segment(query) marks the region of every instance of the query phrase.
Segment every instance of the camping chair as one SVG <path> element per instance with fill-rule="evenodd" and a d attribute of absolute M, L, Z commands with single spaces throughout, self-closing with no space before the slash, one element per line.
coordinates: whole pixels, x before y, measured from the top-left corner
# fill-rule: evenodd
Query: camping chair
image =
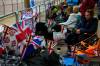
<path fill-rule="evenodd" d="M 96 36 L 96 34 L 93 35 L 90 37 L 84 40 L 84 42 L 87 42 L 89 45 L 80 46 L 81 44 L 80 43 L 82 43 L 82 42 L 79 43 L 79 45 L 78 44 L 76 45 L 73 53 L 75 57 L 77 62 L 78 61 L 80 63 L 78 64 L 79 66 L 84 66 L 84 65 L 87 65 L 87 66 L 99 66 L 100 65 L 100 60 L 99 59 L 100 59 L 100 41 L 99 38 Z M 90 53 L 92 50 L 95 50 L 95 52 L 97 52 L 95 57 L 95 55 L 91 57 L 91 56 L 89 56 L 88 57 L 85 55 L 83 54 L 78 56 L 77 54 L 75 54 L 76 48 L 78 46 L 79 47 L 80 46 L 80 47 L 84 47 L 85 48 L 85 51 L 87 49 L 87 46 L 89 46 L 92 43 L 92 47 L 93 45 L 96 47 L 95 49 L 89 50 Z M 88 55 L 88 53 L 84 52 L 84 50 L 82 48 L 80 48 L 80 50 L 83 50 L 82 52 L 87 54 Z M 83 43 L 84 44 L 84 43 Z M 84 46 L 85 46 L 85 47 Z M 82 56 L 83 55 L 83 56 Z M 82 61 L 83 60 L 83 61 Z"/>
<path fill-rule="evenodd" d="M 92 66 L 100 66 L 100 38 L 97 42 L 97 49 L 96 47 L 97 56 L 93 57 L 94 58 L 89 58 L 90 62 L 89 65 Z"/>

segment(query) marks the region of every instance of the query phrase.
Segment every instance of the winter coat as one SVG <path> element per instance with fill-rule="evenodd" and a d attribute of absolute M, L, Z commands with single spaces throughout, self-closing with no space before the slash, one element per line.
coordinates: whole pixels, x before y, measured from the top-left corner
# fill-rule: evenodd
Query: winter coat
<path fill-rule="evenodd" d="M 88 21 L 84 18 L 82 18 L 81 22 L 77 24 L 76 25 L 76 29 L 80 29 L 80 32 L 83 33 L 94 34 L 97 30 L 98 24 L 98 20 L 95 18 L 93 18 L 89 21 L 91 22 L 86 22 Z"/>

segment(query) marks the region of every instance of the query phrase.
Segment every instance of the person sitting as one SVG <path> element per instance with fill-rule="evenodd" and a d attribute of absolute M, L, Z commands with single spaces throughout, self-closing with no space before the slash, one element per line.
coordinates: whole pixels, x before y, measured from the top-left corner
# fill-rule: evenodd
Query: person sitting
<path fill-rule="evenodd" d="M 92 17 L 94 16 L 94 13 L 92 9 L 88 9 L 85 13 L 85 17 L 82 18 L 80 23 L 76 24 L 76 28 L 75 26 L 76 30 L 76 34 L 80 34 L 79 35 L 83 34 L 91 36 L 92 35 L 97 31 L 98 23 L 98 22 L 97 18 Z M 86 36 L 86 38 L 87 38 L 87 37 Z"/>
<path fill-rule="evenodd" d="M 67 17 L 69 17 L 69 15 L 70 15 L 72 11 L 72 7 L 70 6 L 69 5 L 66 9 Z"/>
<path fill-rule="evenodd" d="M 67 21 L 68 17 L 69 17 L 66 12 L 62 11 L 61 10 L 61 15 L 64 22 Z"/>
<path fill-rule="evenodd" d="M 71 13 L 67 21 L 63 23 L 59 23 L 62 25 L 64 25 L 68 26 L 69 30 L 70 29 L 74 28 L 76 24 L 80 19 L 81 14 L 80 13 L 78 7 L 79 6 L 74 6 L 73 9 L 73 13 Z"/>
<path fill-rule="evenodd" d="M 79 42 L 89 37 L 95 33 L 96 33 L 98 25 L 98 20 L 97 19 L 93 17 L 94 13 L 93 10 L 90 9 L 86 10 L 85 15 L 85 16 L 84 18 L 83 16 L 80 22 L 76 24 L 75 28 L 75 32 L 71 33 L 67 36 L 66 37 L 65 42 L 69 44 L 68 45 L 74 45 Z M 69 47 L 70 50 L 70 46 Z M 77 41 L 76 42 L 76 40 L 77 40 Z"/>
<path fill-rule="evenodd" d="M 52 6 L 51 11 L 51 18 L 55 20 L 55 19 L 57 16 L 58 9 L 57 6 Z"/>
<path fill-rule="evenodd" d="M 47 62 L 48 65 L 46 66 L 54 66 L 52 65 L 57 66 L 61 66 L 61 64 L 59 60 L 60 60 L 60 56 L 54 51 L 49 55 L 48 56 L 48 64 Z"/>
<path fill-rule="evenodd" d="M 47 38 L 48 30 L 47 25 L 46 27 L 45 23 L 40 22 L 38 23 L 37 23 L 35 28 L 36 28 L 35 34 L 37 35 L 44 36 L 46 38 Z"/>
<path fill-rule="evenodd" d="M 98 18 L 100 21 L 100 0 L 97 0 L 97 4 L 98 10 Z"/>

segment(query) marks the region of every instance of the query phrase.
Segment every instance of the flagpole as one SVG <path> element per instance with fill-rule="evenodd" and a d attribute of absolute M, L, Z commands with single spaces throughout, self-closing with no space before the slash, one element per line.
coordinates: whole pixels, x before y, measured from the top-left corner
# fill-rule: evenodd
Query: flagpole
<path fill-rule="evenodd" d="M 21 59 L 22 61 L 23 58 L 28 45 L 29 45 L 29 44 L 31 40 L 32 35 L 29 35 L 29 37 L 28 41 L 26 40 L 27 43 L 24 49 L 23 50 L 22 56 Z"/>

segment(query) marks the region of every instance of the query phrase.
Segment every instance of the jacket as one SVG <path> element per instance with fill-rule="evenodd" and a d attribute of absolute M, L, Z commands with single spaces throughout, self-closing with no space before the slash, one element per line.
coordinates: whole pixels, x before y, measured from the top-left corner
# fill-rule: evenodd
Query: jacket
<path fill-rule="evenodd" d="M 83 33 L 93 34 L 94 33 L 97 31 L 98 24 L 98 20 L 95 18 L 91 19 L 90 22 L 86 22 L 88 21 L 84 18 L 81 18 L 83 19 L 79 22 L 81 23 L 76 24 L 76 29 L 80 29 L 80 32 Z"/>
<path fill-rule="evenodd" d="M 77 22 L 80 21 L 80 20 L 81 15 L 79 11 L 78 13 L 74 13 L 70 14 L 70 15 L 67 21 L 63 23 L 59 23 L 62 25 L 66 25 L 68 29 L 69 28 L 71 29 L 74 28 Z"/>

